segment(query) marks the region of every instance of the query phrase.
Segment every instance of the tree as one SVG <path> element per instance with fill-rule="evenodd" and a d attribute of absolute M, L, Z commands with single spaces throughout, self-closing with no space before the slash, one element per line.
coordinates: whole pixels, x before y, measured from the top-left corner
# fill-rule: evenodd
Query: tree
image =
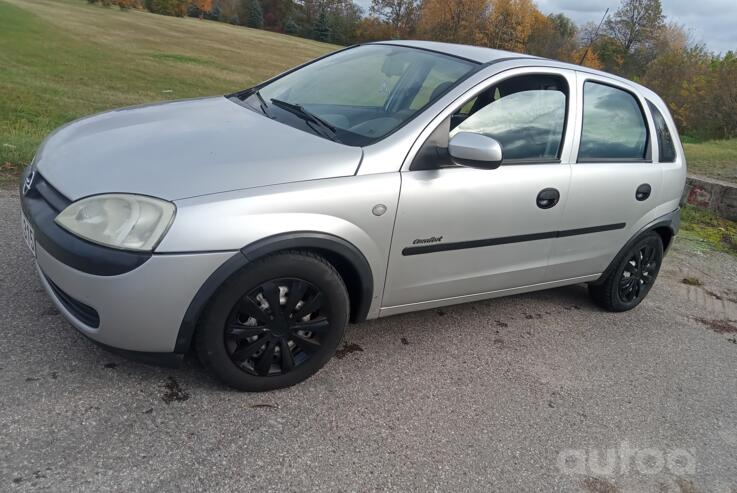
<path fill-rule="evenodd" d="M 483 44 L 485 40 L 483 34 L 489 10 L 487 0 L 458 0 L 451 2 L 444 0 L 426 0 L 423 4 L 418 29 L 420 37 L 433 40 L 472 44 Z"/>
<path fill-rule="evenodd" d="M 357 25 L 362 17 L 362 9 L 350 0 L 333 0 L 332 7 L 328 12 L 328 23 L 330 30 L 329 42 L 345 45 L 355 42 Z"/>
<path fill-rule="evenodd" d="M 314 25 L 313 26 L 313 38 L 316 40 L 326 42 L 330 39 L 330 27 L 328 21 L 328 16 L 326 10 L 322 9 L 319 13 Z"/>
<path fill-rule="evenodd" d="M 297 35 L 300 31 L 300 27 L 294 17 L 289 16 L 284 23 L 284 33 L 291 35 Z"/>
<path fill-rule="evenodd" d="M 648 63 L 654 59 L 654 46 L 665 26 L 664 17 L 660 0 L 623 0 L 617 10 L 605 23 L 605 34 L 608 39 L 602 43 L 609 52 L 605 58 L 609 60 L 621 60 L 621 66 L 608 66 L 607 68 L 616 69 L 630 78 L 642 75 Z"/>
<path fill-rule="evenodd" d="M 241 6 L 240 19 L 247 27 L 256 28 L 262 28 L 264 23 L 262 7 L 258 0 L 243 0 Z"/>
<path fill-rule="evenodd" d="M 145 0 L 144 5 L 146 9 L 154 13 L 172 16 L 183 17 L 186 15 L 189 4 L 189 0 Z"/>
<path fill-rule="evenodd" d="M 705 113 L 700 123 L 702 127 L 708 130 L 710 136 L 725 139 L 737 137 L 737 95 L 737 56 L 734 52 L 730 51 L 722 57 L 716 59 L 710 64 L 709 79 L 707 86 L 708 96 L 704 107 Z"/>
<path fill-rule="evenodd" d="M 577 28 L 571 19 L 563 14 L 551 14 L 546 17 L 539 20 L 528 38 L 527 46 L 525 51 L 528 53 L 549 58 L 568 61 L 572 61 L 571 57 L 578 49 Z"/>
<path fill-rule="evenodd" d="M 502 49 L 519 52 L 524 52 L 535 26 L 545 22 L 545 17 L 537 8 L 532 0 L 492 0 L 492 6 L 487 25 L 487 45 L 493 48 Z"/>
<path fill-rule="evenodd" d="M 286 23 L 289 19 L 293 19 L 293 12 L 295 8 L 295 3 L 291 0 L 260 0 L 263 14 L 263 24 L 264 28 L 275 31 L 282 32 L 286 30 Z"/>
<path fill-rule="evenodd" d="M 623 0 L 618 9 L 605 23 L 608 34 L 619 44 L 625 53 L 630 54 L 636 48 L 653 43 L 658 37 L 664 26 L 664 17 L 660 0 Z"/>
<path fill-rule="evenodd" d="M 395 37 L 405 37 L 413 34 L 417 25 L 421 8 L 422 0 L 372 0 L 371 6 L 369 10 L 370 14 L 388 23 L 393 29 Z"/>
<path fill-rule="evenodd" d="M 388 23 L 374 16 L 369 16 L 360 19 L 356 26 L 356 31 L 355 36 L 357 42 L 368 42 L 392 39 L 394 30 L 392 26 Z"/>
<path fill-rule="evenodd" d="M 121 10 L 127 10 L 138 7 L 139 5 L 137 0 L 113 0 L 113 4 L 117 5 Z"/>
<path fill-rule="evenodd" d="M 213 10 L 213 0 L 192 0 L 188 9 L 188 16 L 193 17 L 204 18 L 207 14 Z"/>
<path fill-rule="evenodd" d="M 214 14 L 217 10 L 218 15 L 217 20 L 233 24 L 240 24 L 240 17 L 243 13 L 242 0 L 216 0 L 215 7 L 212 9 Z"/>
<path fill-rule="evenodd" d="M 698 128 L 701 123 L 705 103 L 712 99 L 707 95 L 708 89 L 708 83 L 707 76 L 712 58 L 703 46 L 686 41 L 679 35 L 675 35 L 672 30 L 668 40 L 661 40 L 660 50 L 657 57 L 649 64 L 641 82 L 656 92 L 667 102 L 674 120 L 679 128 L 693 134 L 699 134 L 704 131 Z M 680 44 L 683 40 L 687 44 Z"/>

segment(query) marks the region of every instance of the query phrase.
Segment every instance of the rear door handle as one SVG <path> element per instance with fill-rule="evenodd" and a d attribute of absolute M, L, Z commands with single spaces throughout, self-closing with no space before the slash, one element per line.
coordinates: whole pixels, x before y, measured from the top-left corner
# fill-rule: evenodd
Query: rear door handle
<path fill-rule="evenodd" d="M 553 207 L 558 203 L 560 198 L 560 194 L 558 190 L 554 188 L 546 188 L 539 192 L 537 196 L 537 206 L 542 209 L 549 209 Z"/>
<path fill-rule="evenodd" d="M 652 189 L 649 184 L 645 183 L 640 185 L 636 190 L 635 196 L 637 201 L 644 201 L 648 199 L 651 194 Z"/>

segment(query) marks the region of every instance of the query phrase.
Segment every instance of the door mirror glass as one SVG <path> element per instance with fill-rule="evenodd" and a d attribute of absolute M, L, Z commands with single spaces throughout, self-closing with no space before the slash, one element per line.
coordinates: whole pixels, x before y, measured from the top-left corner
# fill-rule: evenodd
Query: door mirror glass
<path fill-rule="evenodd" d="M 478 133 L 464 132 L 458 132 L 449 141 L 448 151 L 454 163 L 463 166 L 484 169 L 496 169 L 501 165 L 503 158 L 503 154 L 501 144 L 493 138 Z"/>

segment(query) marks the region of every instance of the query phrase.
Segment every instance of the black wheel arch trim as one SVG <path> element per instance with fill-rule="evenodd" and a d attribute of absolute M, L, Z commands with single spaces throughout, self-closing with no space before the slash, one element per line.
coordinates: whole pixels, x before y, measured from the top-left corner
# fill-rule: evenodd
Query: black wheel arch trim
<path fill-rule="evenodd" d="M 338 255 L 347 261 L 356 272 L 359 292 L 358 299 L 350 301 L 357 308 L 351 312 L 351 321 L 355 323 L 365 320 L 373 297 L 373 274 L 366 258 L 355 245 L 337 236 L 326 233 L 310 231 L 300 231 L 278 234 L 258 240 L 244 247 L 227 260 L 210 275 L 197 292 L 186 311 L 179 330 L 174 349 L 175 354 L 188 351 L 200 317 L 206 305 L 224 282 L 248 264 L 260 258 L 279 251 L 301 249 L 310 249 Z"/>
<path fill-rule="evenodd" d="M 615 263 L 622 253 L 629 249 L 641 238 L 643 234 L 665 227 L 669 229 L 673 238 L 677 234 L 680 228 L 680 208 L 657 218 L 638 230 L 625 244 L 617 253 L 599 278 L 588 284 L 597 285 L 602 284 L 613 270 L 617 268 Z M 664 246 L 664 256 L 672 243 L 672 239 L 669 244 Z"/>

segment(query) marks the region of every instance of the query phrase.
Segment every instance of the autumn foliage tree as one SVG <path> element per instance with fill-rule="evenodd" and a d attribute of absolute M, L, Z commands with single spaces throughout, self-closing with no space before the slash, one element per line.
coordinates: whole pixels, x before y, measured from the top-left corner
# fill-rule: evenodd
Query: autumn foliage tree
<path fill-rule="evenodd" d="M 369 10 L 371 15 L 380 19 L 392 27 L 393 37 L 403 37 L 412 35 L 415 31 L 420 14 L 421 6 L 421 0 L 372 0 L 371 6 Z"/>
<path fill-rule="evenodd" d="M 146 9 L 154 13 L 165 15 L 180 17 L 184 17 L 186 14 L 191 0 L 144 0 L 144 5 Z"/>
<path fill-rule="evenodd" d="M 484 32 L 486 28 L 485 21 L 488 15 L 489 7 L 487 0 L 459 0 L 451 3 L 446 0 L 425 0 L 422 8 L 419 22 L 418 33 L 423 38 L 435 40 L 471 44 L 484 44 Z"/>
<path fill-rule="evenodd" d="M 213 0 L 190 0 L 190 7 L 197 10 L 202 15 L 209 12 L 213 9 Z"/>
<path fill-rule="evenodd" d="M 538 9 L 532 0 L 492 0 L 491 7 L 486 29 L 487 46 L 494 48 L 520 52 L 524 51 L 533 30 L 539 25 L 544 25 L 546 21 L 545 17 Z"/>

